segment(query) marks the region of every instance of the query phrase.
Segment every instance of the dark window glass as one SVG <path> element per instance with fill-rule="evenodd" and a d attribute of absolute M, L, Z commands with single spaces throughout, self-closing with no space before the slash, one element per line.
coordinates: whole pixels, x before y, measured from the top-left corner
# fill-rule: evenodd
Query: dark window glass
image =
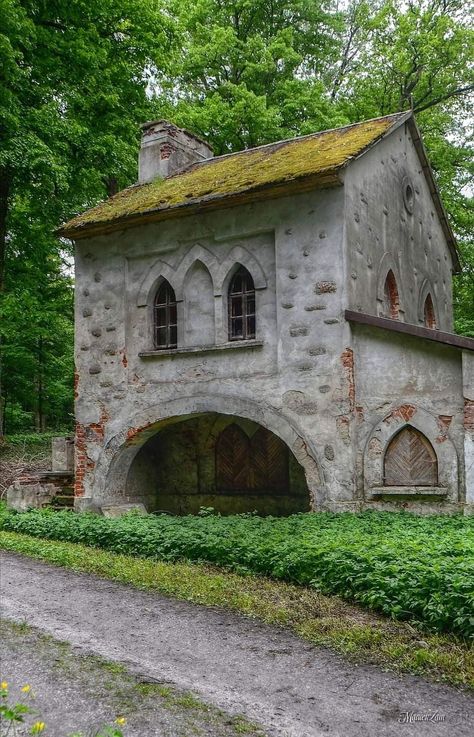
<path fill-rule="evenodd" d="M 229 287 L 228 296 L 229 336 L 229 340 L 237 340 L 254 339 L 256 334 L 255 297 L 255 290 L 253 280 L 250 274 L 244 267 L 240 267 L 233 277 Z"/>
<path fill-rule="evenodd" d="M 175 294 L 170 284 L 166 280 L 163 281 L 156 294 L 154 306 L 154 341 L 156 349 L 172 349 L 177 347 L 177 307 Z"/>

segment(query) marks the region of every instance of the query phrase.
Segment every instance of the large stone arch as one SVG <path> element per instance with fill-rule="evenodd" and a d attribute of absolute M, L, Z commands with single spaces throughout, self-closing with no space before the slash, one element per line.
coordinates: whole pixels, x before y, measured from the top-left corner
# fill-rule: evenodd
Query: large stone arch
<path fill-rule="evenodd" d="M 127 474 L 136 455 L 144 443 L 166 426 L 200 415 L 214 413 L 239 417 L 250 420 L 266 428 L 280 438 L 293 454 L 304 471 L 313 509 L 320 508 L 326 496 L 324 480 L 316 452 L 309 440 L 303 437 L 302 432 L 280 411 L 263 407 L 257 402 L 232 396 L 216 395 L 195 395 L 175 399 L 155 405 L 132 415 L 129 420 L 107 437 L 95 467 L 92 504 L 99 506 L 103 504 L 122 501 L 132 501 L 127 498 L 126 487 Z"/>

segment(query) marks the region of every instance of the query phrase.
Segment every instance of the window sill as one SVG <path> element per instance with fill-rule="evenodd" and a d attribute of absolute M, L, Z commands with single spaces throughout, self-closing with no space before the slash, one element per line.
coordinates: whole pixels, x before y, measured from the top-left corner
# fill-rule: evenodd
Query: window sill
<path fill-rule="evenodd" d="M 415 486 L 411 487 L 403 486 L 390 486 L 385 487 L 380 487 L 369 489 L 368 497 L 374 499 L 384 497 L 431 497 L 438 498 L 446 497 L 448 493 L 447 488 L 438 486 Z"/>
<path fill-rule="evenodd" d="M 140 358 L 164 358 L 178 355 L 201 354 L 231 350 L 251 348 L 258 348 L 263 346 L 263 341 L 259 340 L 244 340 L 240 341 L 230 341 L 222 344 L 203 346 L 195 346 L 179 347 L 175 349 L 171 349 L 144 351 L 138 354 Z"/>

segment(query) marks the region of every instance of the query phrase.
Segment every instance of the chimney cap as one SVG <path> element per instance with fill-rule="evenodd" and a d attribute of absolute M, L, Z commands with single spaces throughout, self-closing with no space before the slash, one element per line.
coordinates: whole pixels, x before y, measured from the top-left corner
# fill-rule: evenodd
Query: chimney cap
<path fill-rule="evenodd" d="M 181 132 L 190 137 L 207 146 L 212 152 L 213 150 L 209 143 L 203 138 L 188 130 L 184 128 L 179 127 L 173 123 L 165 119 L 158 119 L 154 120 L 148 121 L 141 125 L 141 129 L 144 135 L 147 130 L 154 127 L 158 126 L 164 129 L 174 129 Z"/>

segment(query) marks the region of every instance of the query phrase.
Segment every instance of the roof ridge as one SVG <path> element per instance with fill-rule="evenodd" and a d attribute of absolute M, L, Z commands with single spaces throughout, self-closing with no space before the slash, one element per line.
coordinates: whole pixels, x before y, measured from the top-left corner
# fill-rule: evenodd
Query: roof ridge
<path fill-rule="evenodd" d="M 298 142 L 332 132 L 345 130 L 350 128 L 360 126 L 364 124 L 383 120 L 393 118 L 394 122 L 400 118 L 406 116 L 406 120 L 413 115 L 413 110 L 407 110 L 356 122 L 345 125 L 293 137 L 271 142 L 250 148 L 219 155 L 198 162 L 194 162 L 166 179 L 170 180 L 189 171 L 199 167 L 205 166 L 224 159 L 256 151 L 270 147 L 276 147 L 287 143 Z"/>

